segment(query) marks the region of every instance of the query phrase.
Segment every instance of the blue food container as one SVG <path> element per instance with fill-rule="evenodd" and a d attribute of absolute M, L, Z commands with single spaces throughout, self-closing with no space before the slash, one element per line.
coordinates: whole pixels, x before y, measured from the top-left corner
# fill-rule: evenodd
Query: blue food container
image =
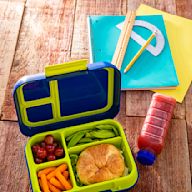
<path fill-rule="evenodd" d="M 27 136 L 32 136 L 27 143 L 25 149 L 25 153 L 28 170 L 33 192 L 41 192 L 37 175 L 38 171 L 49 167 L 58 166 L 63 163 L 67 164 L 69 171 L 71 183 L 73 187 L 69 191 L 79 191 L 90 192 L 103 191 L 119 191 L 131 188 L 136 183 L 138 176 L 136 165 L 122 127 L 116 120 L 111 120 L 119 113 L 120 99 L 120 73 L 115 66 L 109 63 L 103 62 L 88 64 L 86 59 L 67 63 L 45 67 L 45 73 L 22 77 L 15 85 L 13 93 L 15 104 L 17 114 L 21 132 Z M 80 155 L 81 151 L 88 147 L 104 143 L 114 144 L 121 151 L 125 161 L 126 166 L 129 171 L 123 176 L 116 179 L 88 185 L 86 186 L 78 186 L 74 171 L 72 168 L 70 156 L 72 154 Z M 35 144 L 42 141 L 47 134 L 53 135 L 61 144 L 65 152 L 65 156 L 60 159 L 39 164 L 35 163 L 31 147 Z M 99 125 L 110 125 L 114 126 L 118 133 L 115 137 L 83 144 L 79 146 L 68 147 L 66 143 L 66 138 L 70 135 L 83 130 L 93 129 Z"/>

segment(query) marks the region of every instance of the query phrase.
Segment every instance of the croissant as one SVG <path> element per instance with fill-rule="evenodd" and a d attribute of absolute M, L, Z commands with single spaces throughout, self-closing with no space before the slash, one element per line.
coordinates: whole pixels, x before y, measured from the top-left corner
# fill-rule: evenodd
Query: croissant
<path fill-rule="evenodd" d="M 117 149 L 114 145 L 110 144 L 99 144 L 101 145 L 92 146 L 87 148 L 83 151 L 81 153 L 77 162 L 76 169 L 80 180 L 83 184 L 87 185 L 100 182 L 117 178 L 122 176 L 124 172 L 125 168 L 125 164 L 124 159 L 121 154 L 120 150 Z"/>

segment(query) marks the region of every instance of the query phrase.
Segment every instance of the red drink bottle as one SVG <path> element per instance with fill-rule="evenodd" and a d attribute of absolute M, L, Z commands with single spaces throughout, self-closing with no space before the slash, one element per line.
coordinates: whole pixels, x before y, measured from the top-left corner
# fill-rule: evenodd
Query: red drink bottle
<path fill-rule="evenodd" d="M 168 128 L 170 123 L 174 108 L 176 104 L 176 100 L 170 97 L 155 93 L 152 98 L 152 100 L 150 106 L 148 110 L 147 115 L 145 120 L 140 134 L 138 138 L 138 145 L 139 151 L 137 154 L 137 159 L 141 164 L 146 165 L 151 165 L 153 164 L 155 160 L 157 155 L 160 154 L 163 148 L 167 131 Z"/>

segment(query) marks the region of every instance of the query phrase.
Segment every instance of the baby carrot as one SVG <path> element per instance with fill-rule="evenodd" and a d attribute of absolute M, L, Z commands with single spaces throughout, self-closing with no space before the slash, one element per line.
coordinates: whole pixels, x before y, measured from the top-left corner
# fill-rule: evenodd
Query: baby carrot
<path fill-rule="evenodd" d="M 47 168 L 38 172 L 38 177 L 42 176 L 41 175 L 41 174 L 45 174 L 46 175 L 55 170 L 57 168 L 55 167 L 49 167 L 51 168 Z"/>
<path fill-rule="evenodd" d="M 64 171 L 63 174 L 63 175 L 67 180 L 69 176 L 69 172 L 68 171 Z"/>
<path fill-rule="evenodd" d="M 56 176 L 61 183 L 65 188 L 67 190 L 71 189 L 72 187 L 72 186 L 61 173 L 62 172 L 58 171 L 56 172 Z"/>
<path fill-rule="evenodd" d="M 38 178 L 40 189 L 43 189 L 42 183 L 40 178 L 39 180 Z"/>
<path fill-rule="evenodd" d="M 42 174 L 40 178 L 41 178 L 42 186 L 44 192 L 50 192 L 48 185 L 47 179 L 45 174 Z"/>
<path fill-rule="evenodd" d="M 61 192 L 61 190 L 55 187 L 55 186 L 48 182 L 48 185 L 51 191 L 52 192 Z"/>
<path fill-rule="evenodd" d="M 71 186 L 72 184 L 70 179 L 66 180 L 68 181 Z"/>
<path fill-rule="evenodd" d="M 47 175 L 47 179 L 49 180 L 53 177 L 56 176 L 56 172 L 58 171 L 63 172 L 67 169 L 67 165 L 65 164 L 63 164 L 61 165 L 55 169 L 55 170 L 51 172 Z"/>
<path fill-rule="evenodd" d="M 56 187 L 62 190 L 65 190 L 64 186 L 54 177 L 52 177 L 49 182 Z"/>

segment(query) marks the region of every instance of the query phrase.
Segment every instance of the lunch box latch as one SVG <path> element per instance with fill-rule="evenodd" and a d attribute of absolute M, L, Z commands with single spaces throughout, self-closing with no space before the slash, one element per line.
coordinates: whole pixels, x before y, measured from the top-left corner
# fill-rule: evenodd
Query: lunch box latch
<path fill-rule="evenodd" d="M 61 64 L 54 65 L 48 66 L 45 67 L 45 75 L 46 77 L 50 77 L 58 75 L 61 75 L 74 72 L 85 70 L 87 70 L 87 68 L 88 60 L 86 59 L 82 59 L 84 60 L 79 60 L 65 63 Z"/>

